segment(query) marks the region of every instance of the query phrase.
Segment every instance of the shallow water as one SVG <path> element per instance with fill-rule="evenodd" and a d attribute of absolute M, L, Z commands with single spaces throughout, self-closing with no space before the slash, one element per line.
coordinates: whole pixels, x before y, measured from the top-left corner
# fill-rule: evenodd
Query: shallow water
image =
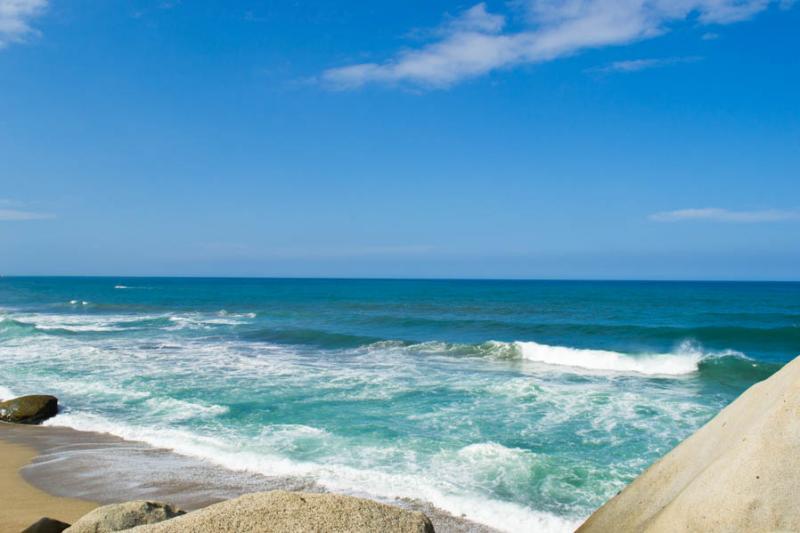
<path fill-rule="evenodd" d="M 423 499 L 456 515 L 509 531 L 559 531 L 571 528 L 750 385 L 770 375 L 800 351 L 800 283 L 738 283 L 554 282 L 46 278 L 0 278 L 0 396 L 48 391 L 61 397 L 65 411 L 48 424 L 103 432 L 172 449 L 232 469 L 299 478 L 328 489 L 378 497 Z"/>

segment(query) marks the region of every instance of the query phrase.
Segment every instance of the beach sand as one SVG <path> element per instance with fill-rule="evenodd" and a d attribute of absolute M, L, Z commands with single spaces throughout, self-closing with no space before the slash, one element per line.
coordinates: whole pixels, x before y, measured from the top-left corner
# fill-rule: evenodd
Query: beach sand
<path fill-rule="evenodd" d="M 38 455 L 36 449 L 24 445 L 7 442 L 0 439 L 0 533 L 18 533 L 42 517 L 46 516 L 70 523 L 97 506 L 94 502 L 79 499 L 53 496 L 28 484 L 20 474 L 20 469 L 27 465 Z M 7 428 L 0 424 L 0 438 Z"/>
<path fill-rule="evenodd" d="M 250 472 L 232 471 L 199 459 L 180 455 L 139 442 L 129 441 L 107 434 L 78 431 L 63 427 L 17 425 L 0 423 L 0 463 L 2 467 L 2 483 L 0 491 L 0 533 L 17 533 L 44 515 L 70 523 L 98 505 L 141 499 L 155 500 L 174 504 L 185 510 L 190 511 L 249 493 L 276 490 L 323 492 L 312 480 L 299 477 L 267 476 Z M 494 533 L 493 529 L 451 515 L 424 502 L 400 500 L 392 502 L 408 509 L 422 511 L 431 519 L 438 533 Z"/>

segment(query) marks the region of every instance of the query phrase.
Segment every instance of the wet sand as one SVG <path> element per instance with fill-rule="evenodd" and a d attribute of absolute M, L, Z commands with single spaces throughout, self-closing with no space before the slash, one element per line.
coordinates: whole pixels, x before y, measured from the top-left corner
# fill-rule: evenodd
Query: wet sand
<path fill-rule="evenodd" d="M 70 523 L 97 506 L 94 502 L 78 499 L 53 496 L 27 483 L 20 474 L 20 470 L 36 458 L 37 450 L 31 447 L 0 440 L 0 533 L 18 533 L 45 515 Z M 8 431 L 7 426 L 0 422 L 0 437 L 4 437 Z"/>
<path fill-rule="evenodd" d="M 0 533 L 17 533 L 44 515 L 71 522 L 97 505 L 137 499 L 150 499 L 173 503 L 186 510 L 193 510 L 247 493 L 280 489 L 319 492 L 324 491 L 311 480 L 298 477 L 266 476 L 248 472 L 235 472 L 199 459 L 180 455 L 142 443 L 127 441 L 110 435 L 78 431 L 61 427 L 12 425 L 0 423 L 0 470 L 2 477 L 0 496 Z M 494 530 L 451 515 L 420 501 L 395 501 L 390 503 L 425 512 L 434 524 L 437 533 L 489 533 Z"/>

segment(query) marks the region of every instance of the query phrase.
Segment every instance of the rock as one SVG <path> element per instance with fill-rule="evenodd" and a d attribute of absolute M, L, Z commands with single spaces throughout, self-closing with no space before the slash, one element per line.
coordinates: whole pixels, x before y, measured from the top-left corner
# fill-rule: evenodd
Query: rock
<path fill-rule="evenodd" d="M 800 356 L 768 379 L 751 387 L 709 422 L 647 470 L 620 493 L 593 514 L 577 531 L 584 533 L 613 531 L 617 532 L 788 531 L 800 531 L 800 505 L 798 501 L 800 482 Z"/>
<path fill-rule="evenodd" d="M 422 513 L 355 497 L 332 494 L 319 494 L 279 491 L 248 494 L 235 499 L 215 504 L 172 520 L 153 525 L 134 528 L 131 533 L 344 533 L 433 533 L 434 529 L 428 518 Z"/>
<path fill-rule="evenodd" d="M 44 517 L 22 531 L 22 533 L 60 533 L 71 525 L 58 520 Z"/>
<path fill-rule="evenodd" d="M 56 397 L 47 395 L 32 395 L 28 396 L 24 396 L 0 402 L 0 421 L 16 423 L 33 424 L 39 423 L 57 414 L 58 406 L 58 401 Z"/>
<path fill-rule="evenodd" d="M 153 524 L 185 514 L 185 512 L 171 505 L 158 502 L 144 501 L 131 501 L 122 503 L 108 505 L 95 509 L 82 517 L 64 532 L 67 533 L 104 533 L 124 530 L 142 525 Z"/>

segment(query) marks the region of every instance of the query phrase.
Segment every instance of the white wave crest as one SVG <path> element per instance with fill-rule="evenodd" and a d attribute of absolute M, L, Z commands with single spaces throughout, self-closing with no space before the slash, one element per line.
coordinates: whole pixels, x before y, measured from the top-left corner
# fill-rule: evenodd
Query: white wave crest
<path fill-rule="evenodd" d="M 123 331 L 126 322 L 138 320 L 139 317 L 132 318 L 124 315 L 112 316 L 98 316 L 79 314 L 62 315 L 58 314 L 47 314 L 35 313 L 37 314 L 18 315 L 13 318 L 19 323 L 29 325 L 40 331 L 62 330 L 76 332 L 98 332 Z"/>
<path fill-rule="evenodd" d="M 456 515 L 506 531 L 566 532 L 574 530 L 580 522 L 533 509 L 514 503 L 484 498 L 474 494 L 445 491 L 438 487 L 436 482 L 420 473 L 397 473 L 333 463 L 319 463 L 294 460 L 264 451 L 247 450 L 245 443 L 229 441 L 214 437 L 200 435 L 184 429 L 133 426 L 87 413 L 64 413 L 45 422 L 45 425 L 71 427 L 78 430 L 113 434 L 127 440 L 143 442 L 181 454 L 199 458 L 235 471 L 249 471 L 271 476 L 299 476 L 314 479 L 322 486 L 333 491 L 392 502 L 399 498 L 423 500 Z M 494 444 L 487 444 L 461 450 L 465 456 L 481 455 L 504 456 L 516 452 Z M 276 428 L 279 434 L 286 431 L 303 435 L 326 436 L 327 432 L 306 426 L 286 426 Z"/>
<path fill-rule="evenodd" d="M 0 386 L 0 401 L 6 400 L 17 397 L 17 395 L 10 389 L 6 387 L 2 386 Z"/>
<path fill-rule="evenodd" d="M 169 316 L 169 320 L 173 325 L 164 329 L 169 330 L 175 330 L 190 329 L 206 330 L 214 328 L 216 326 L 233 326 L 246 324 L 248 319 L 256 318 L 254 313 L 230 314 L 224 312 L 218 312 L 214 316 L 210 316 L 198 313 L 175 314 Z"/>
<path fill-rule="evenodd" d="M 247 318 L 251 319 L 256 317 L 256 313 L 251 312 L 243 313 L 230 313 L 224 309 L 217 312 L 217 316 L 221 317 L 242 318 Z"/>
<path fill-rule="evenodd" d="M 582 349 L 560 346 L 552 346 L 529 341 L 514 343 L 523 359 L 547 364 L 599 371 L 626 372 L 650 375 L 680 376 L 697 372 L 699 364 L 706 355 L 696 346 L 688 342 L 682 343 L 674 353 L 634 355 L 605 350 Z"/>
<path fill-rule="evenodd" d="M 161 415 L 161 418 L 170 421 L 176 421 L 189 420 L 199 418 L 209 418 L 229 412 L 229 407 L 213 404 L 203 404 L 176 399 L 168 397 L 149 398 L 145 403 L 148 407 Z"/>

